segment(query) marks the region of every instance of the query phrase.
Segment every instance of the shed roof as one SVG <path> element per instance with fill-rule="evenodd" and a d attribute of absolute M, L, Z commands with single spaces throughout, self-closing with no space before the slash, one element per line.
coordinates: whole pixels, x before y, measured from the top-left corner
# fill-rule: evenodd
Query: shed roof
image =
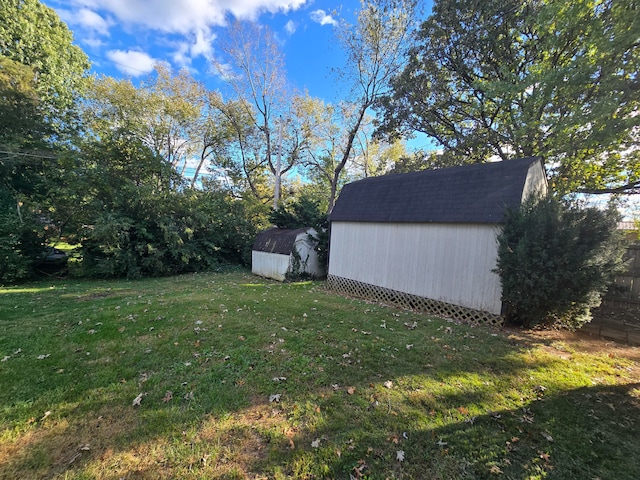
<path fill-rule="evenodd" d="M 409 173 L 367 178 L 345 185 L 329 218 L 332 221 L 378 222 L 483 223 L 501 223 L 506 207 L 516 208 L 521 203 L 529 168 L 537 162 L 543 169 L 541 157 L 529 157 L 520 159 Z"/>
<path fill-rule="evenodd" d="M 296 240 L 299 234 L 304 233 L 309 229 L 304 228 L 298 229 L 286 229 L 274 227 L 258 233 L 256 238 L 252 250 L 257 251 L 287 255 L 291 254 Z"/>

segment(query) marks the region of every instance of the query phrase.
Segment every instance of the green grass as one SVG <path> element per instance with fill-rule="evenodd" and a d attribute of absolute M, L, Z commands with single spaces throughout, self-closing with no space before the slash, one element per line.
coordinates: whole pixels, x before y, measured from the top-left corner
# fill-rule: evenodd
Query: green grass
<path fill-rule="evenodd" d="M 585 351 L 571 342 L 468 325 L 337 296 L 316 282 L 279 284 L 238 271 L 129 282 L 56 280 L 0 289 L 0 478 L 201 478 L 384 478 L 430 479 L 479 478 L 640 479 L 639 435 L 640 379 L 637 351 L 631 348 Z M 132 405 L 141 393 L 140 406 Z"/>

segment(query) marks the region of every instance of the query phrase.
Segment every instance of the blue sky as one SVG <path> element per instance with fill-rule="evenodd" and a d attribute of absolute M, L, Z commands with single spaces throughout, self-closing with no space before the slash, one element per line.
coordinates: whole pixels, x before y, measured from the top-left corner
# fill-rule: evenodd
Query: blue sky
<path fill-rule="evenodd" d="M 188 68 L 197 79 L 204 81 L 212 90 L 218 87 L 220 80 L 210 67 L 210 61 L 218 55 L 217 44 L 225 35 L 228 24 L 234 19 L 249 20 L 268 25 L 275 34 L 285 55 L 288 79 L 299 90 L 307 89 L 310 95 L 331 102 L 341 97 L 339 82 L 331 74 L 331 68 L 341 66 L 344 57 L 336 43 L 333 28 L 342 19 L 352 22 L 360 0 L 43 0 L 46 5 L 53 8 L 74 33 L 75 41 L 90 57 L 94 71 L 116 77 L 142 78 L 151 71 L 155 62 L 166 61 L 175 69 Z"/>

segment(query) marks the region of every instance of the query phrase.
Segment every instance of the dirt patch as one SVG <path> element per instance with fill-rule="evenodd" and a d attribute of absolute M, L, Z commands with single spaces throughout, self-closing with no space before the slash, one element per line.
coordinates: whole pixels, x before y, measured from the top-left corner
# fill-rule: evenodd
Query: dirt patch
<path fill-rule="evenodd" d="M 592 323 L 596 323 L 601 321 L 614 320 L 631 325 L 640 326 L 640 304 L 610 300 L 605 300 L 599 308 L 593 310 L 592 313 L 593 318 Z"/>
<path fill-rule="evenodd" d="M 628 345 L 618 342 L 601 338 L 598 336 L 585 332 L 578 331 L 574 332 L 562 330 L 523 330 L 512 328 L 504 328 L 510 335 L 522 341 L 542 344 L 544 349 L 565 358 L 570 358 L 572 351 L 594 354 L 603 354 L 612 357 L 614 356 L 628 359 L 635 362 L 640 362 L 640 347 Z M 566 345 L 566 350 L 557 346 L 562 344 Z"/>

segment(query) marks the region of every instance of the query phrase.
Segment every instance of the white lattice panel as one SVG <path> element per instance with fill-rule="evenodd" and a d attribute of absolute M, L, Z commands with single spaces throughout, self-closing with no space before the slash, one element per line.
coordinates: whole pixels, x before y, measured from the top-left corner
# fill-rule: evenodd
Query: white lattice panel
<path fill-rule="evenodd" d="M 328 275 L 327 286 L 335 292 L 357 297 L 364 298 L 378 302 L 396 305 L 408 309 L 422 311 L 441 317 L 451 318 L 465 322 L 486 324 L 501 326 L 504 321 L 502 317 L 491 313 L 471 309 L 443 302 L 401 292 L 332 275 Z"/>

